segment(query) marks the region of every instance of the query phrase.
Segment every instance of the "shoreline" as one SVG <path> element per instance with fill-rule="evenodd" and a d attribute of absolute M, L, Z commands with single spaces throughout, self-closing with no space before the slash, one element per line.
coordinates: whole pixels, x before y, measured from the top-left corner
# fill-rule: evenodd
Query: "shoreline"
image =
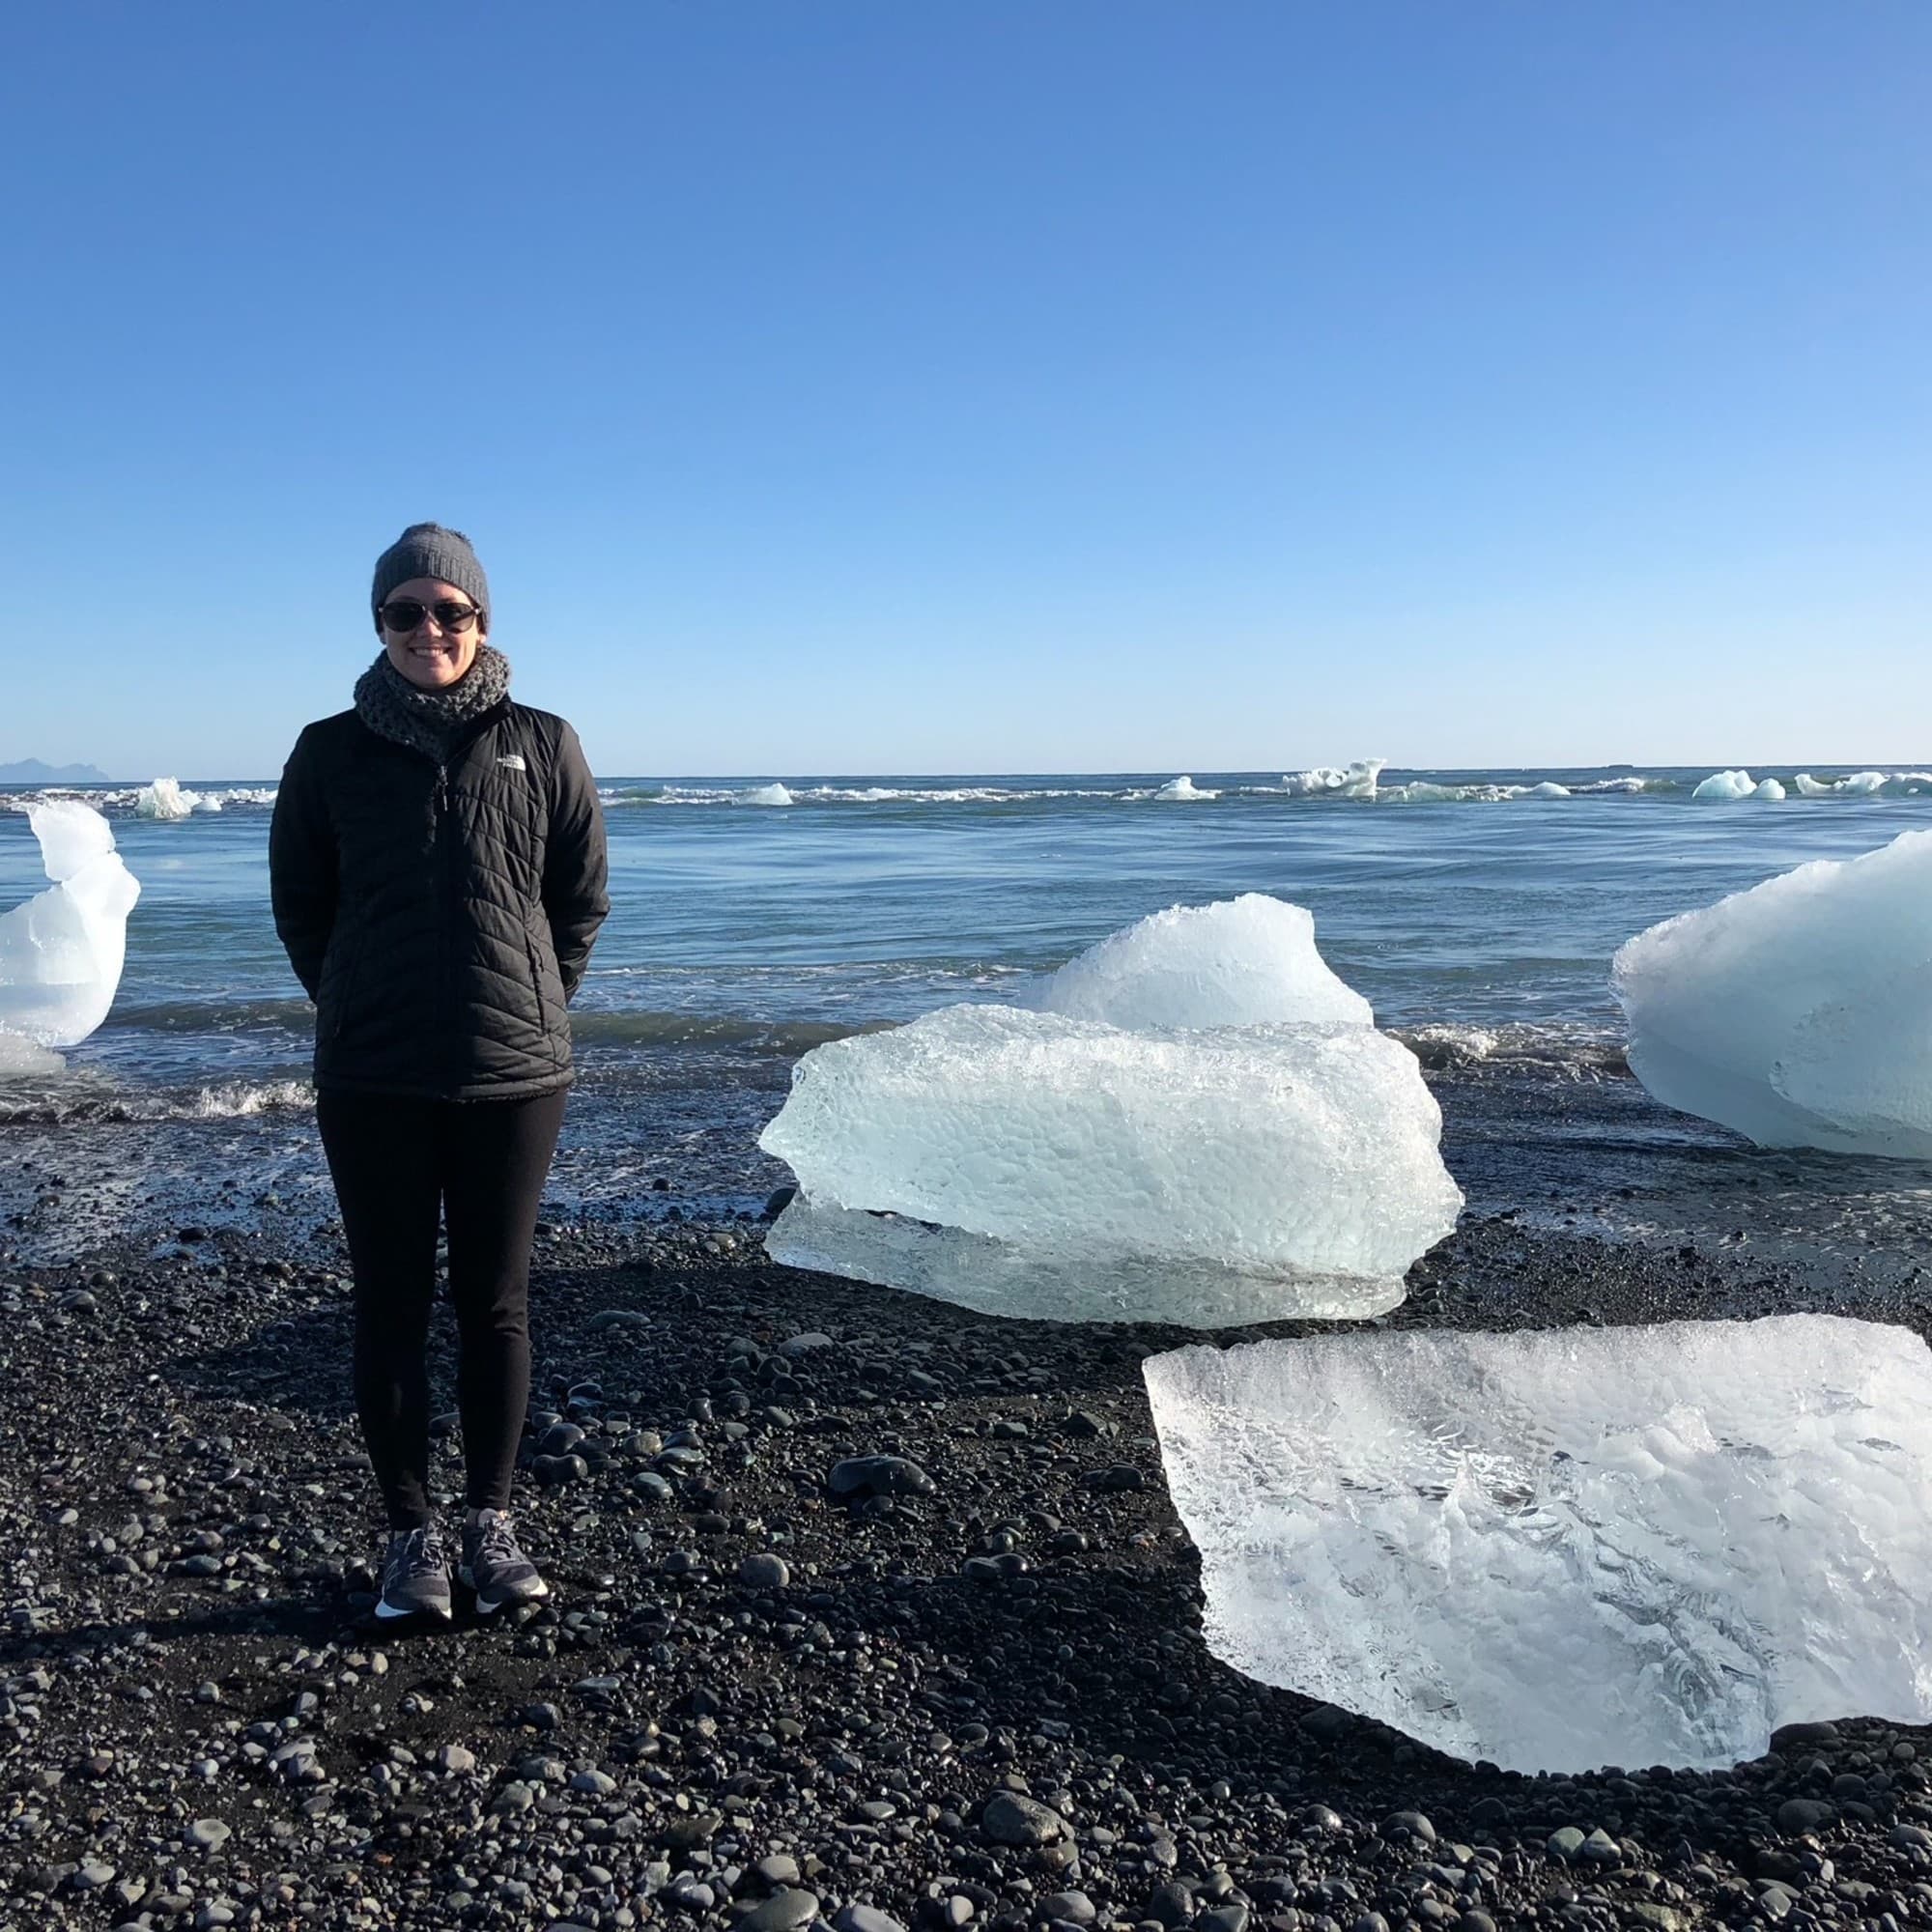
<path fill-rule="evenodd" d="M 181 1925 L 247 1922 L 352 1926 L 734 1924 L 773 1932 L 836 1920 L 843 1932 L 947 1925 L 1195 1924 L 1209 1932 L 1545 1924 L 1683 1926 L 1832 1906 L 1838 1924 L 1932 1922 L 1932 1731 L 1846 1714 L 1735 1770 L 1528 1777 L 1459 1764 L 1376 1724 L 1239 1677 L 1204 1648 L 1198 1561 L 1168 1502 L 1138 1364 L 1150 1351 L 1317 1328 L 1290 1323 L 1226 1332 L 1018 1322 L 765 1263 L 753 1225 L 633 1226 L 548 1223 L 535 1257 L 533 1406 L 579 1393 L 586 1472 L 546 1489 L 519 1471 L 518 1512 L 555 1595 L 518 1621 L 418 1636 L 367 1624 L 378 1518 L 348 1400 L 348 1298 L 339 1263 L 221 1231 L 156 1259 L 143 1242 L 45 1268 L 0 1264 L 12 1449 L 0 1471 L 10 1570 L 0 1648 L 9 1925 Z M 1823 1309 L 1932 1326 L 1909 1289 L 1833 1288 L 1743 1249 L 1652 1249 L 1476 1213 L 1415 1268 L 1389 1327 L 1560 1325 Z M 856 1454 L 903 1454 L 930 1473 L 932 1493 L 841 1502 L 825 1484 L 833 1462 Z M 451 1337 L 440 1315 L 432 1373 L 448 1396 Z"/>

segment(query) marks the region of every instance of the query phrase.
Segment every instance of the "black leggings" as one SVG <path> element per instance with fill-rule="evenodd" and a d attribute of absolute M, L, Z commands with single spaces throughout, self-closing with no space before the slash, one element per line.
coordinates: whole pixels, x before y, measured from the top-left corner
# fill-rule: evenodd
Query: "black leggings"
<path fill-rule="evenodd" d="M 527 1299 L 530 1250 L 542 1194 L 567 1097 L 562 1092 L 521 1101 L 448 1102 L 322 1094 L 316 1115 L 341 1210 L 353 1268 L 355 1302 L 354 1382 L 363 1434 L 392 1529 L 411 1529 L 431 1520 L 428 1501 L 430 1394 L 426 1360 L 440 1205 L 447 1223 L 450 1294 L 459 1329 L 458 1397 L 469 1507 L 506 1509 L 528 1399 L 530 1361 Z"/>

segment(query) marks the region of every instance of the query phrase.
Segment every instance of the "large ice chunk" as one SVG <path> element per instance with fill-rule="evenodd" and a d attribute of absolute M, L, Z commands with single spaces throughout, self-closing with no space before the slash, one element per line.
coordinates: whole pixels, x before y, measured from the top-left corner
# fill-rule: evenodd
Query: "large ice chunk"
<path fill-rule="evenodd" d="M 1158 788 L 1153 797 L 1160 800 L 1214 800 L 1221 796 L 1217 790 L 1197 788 L 1191 776 L 1183 775 L 1169 781 Z"/>
<path fill-rule="evenodd" d="M 758 1144 L 792 1166 L 802 1190 L 766 1237 L 776 1260 L 908 1288 L 992 1312 L 1054 1319 L 1157 1320 L 1203 1327 L 1300 1315 L 1367 1316 L 1396 1304 L 1407 1264 L 1452 1228 L 1462 1198 L 1438 1157 L 1440 1114 L 1408 1049 L 1361 1023 L 1136 1032 L 1050 1012 L 962 1005 L 928 1014 L 903 1028 L 821 1045 L 797 1064 L 792 1094 Z"/>
<path fill-rule="evenodd" d="M 1334 975 L 1316 948 L 1313 917 L 1306 909 L 1265 895 L 1251 893 L 1203 907 L 1173 906 L 1107 937 L 1064 966 L 1050 979 L 1037 1003 L 1048 1010 L 1122 1027 L 1240 1027 L 1278 1022 L 1374 1022 L 1370 1003 Z"/>
<path fill-rule="evenodd" d="M 116 852 L 111 827 L 99 812 L 76 801 L 38 803 L 27 813 L 52 886 L 0 917 L 0 1029 L 43 1047 L 78 1044 L 102 1022 L 111 1005 L 124 965 L 126 922 L 140 888 Z"/>
<path fill-rule="evenodd" d="M 1693 800 L 1734 801 L 1750 798 L 1779 803 L 1786 798 L 1786 789 L 1777 780 L 1769 779 L 1754 782 L 1747 770 L 1723 770 L 1705 779 L 1692 791 Z"/>
<path fill-rule="evenodd" d="M 138 815 L 158 820 L 184 820 L 202 805 L 201 795 L 185 788 L 174 777 L 160 777 L 140 789 L 136 798 L 136 810 Z M 218 802 L 213 809 L 219 810 Z"/>
<path fill-rule="evenodd" d="M 1143 1364 L 1171 1491 L 1203 1558 L 1208 1643 L 1246 1674 L 1375 1717 L 1442 1750 L 1527 1772 L 1657 1763 L 1714 1768 L 1761 1754 L 1778 1724 L 1862 1715 L 1922 1724 L 1932 1712 L 1932 1350 L 1907 1330 L 1824 1316 L 1518 1334 L 1392 1333 L 1181 1350 Z"/>
<path fill-rule="evenodd" d="M 1932 831 L 1914 831 L 1851 861 L 1817 861 L 1635 935 L 1615 955 L 1611 980 L 1630 1025 L 1629 1064 L 1643 1085 L 1666 1105 L 1719 1122 L 1767 1147 L 1809 1146 L 1853 1152 L 1932 1159 Z"/>
<path fill-rule="evenodd" d="M 1321 796 L 1373 800 L 1377 795 L 1379 774 L 1387 761 L 1380 759 L 1355 761 L 1345 768 L 1316 768 L 1283 776 L 1283 788 L 1292 796 Z"/>

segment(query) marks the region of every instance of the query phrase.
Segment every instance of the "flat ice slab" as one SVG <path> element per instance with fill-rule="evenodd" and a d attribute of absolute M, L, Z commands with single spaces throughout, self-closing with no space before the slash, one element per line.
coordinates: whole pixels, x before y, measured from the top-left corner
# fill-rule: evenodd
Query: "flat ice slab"
<path fill-rule="evenodd" d="M 973 1307 L 1041 1319 L 1161 1321 L 1203 1327 L 1296 1316 L 1374 1315 L 1395 1304 L 1407 1264 L 1452 1228 L 1463 1198 L 1439 1159 L 1440 1114 L 1408 1049 L 1363 1024 L 1293 1024 L 1217 1029 L 1135 1031 L 1055 1013 L 964 1005 L 930 1013 L 902 1028 L 819 1046 L 797 1065 L 791 1095 L 759 1145 L 793 1167 L 802 1191 L 766 1236 L 774 1259 L 935 1294 Z M 881 1212 L 928 1227 L 888 1226 Z"/>
<path fill-rule="evenodd" d="M 1778 1724 L 1860 1715 L 1919 1724 L 1932 1718 L 1932 1352 L 1907 1329 L 1821 1315 L 1517 1334 L 1376 1334 L 1176 1350 L 1143 1364 L 1171 1491 L 1204 1561 L 1208 1639 L 1217 1655 L 1248 1675 L 1377 1718 L 1443 1751 L 1527 1772 L 1662 1763 L 1712 1769 L 1762 1754 Z"/>
<path fill-rule="evenodd" d="M 1668 1106 L 1718 1122 L 1767 1147 L 1809 1146 L 1840 1151 L 1932 1159 L 1932 831 L 1915 831 L 1855 860 L 1812 862 L 1714 904 L 1653 926 L 1626 943 L 1613 961 L 1612 983 L 1630 1025 L 1629 1064 L 1645 1088 Z"/>
<path fill-rule="evenodd" d="M 139 895 L 139 885 L 119 857 L 108 822 L 90 807 L 71 800 L 31 806 L 28 815 L 51 887 L 0 916 L 0 1031 L 42 1048 L 75 1045 L 99 1027 L 111 1006 L 124 966 L 126 921 Z M 6 1057 L 16 1069 L 31 1066 L 32 1059 L 16 1046 Z"/>
<path fill-rule="evenodd" d="M 802 1194 L 786 1208 L 767 1236 L 767 1252 L 782 1264 L 901 1288 L 986 1314 L 1044 1320 L 1163 1323 L 1203 1330 L 1287 1319 L 1367 1320 L 1399 1306 L 1406 1293 L 1400 1272 L 1370 1276 L 1244 1267 L 1208 1254 L 1152 1255 L 1121 1246 L 1104 1232 L 1088 1240 L 1022 1244 L 892 1213 L 832 1208 Z"/>

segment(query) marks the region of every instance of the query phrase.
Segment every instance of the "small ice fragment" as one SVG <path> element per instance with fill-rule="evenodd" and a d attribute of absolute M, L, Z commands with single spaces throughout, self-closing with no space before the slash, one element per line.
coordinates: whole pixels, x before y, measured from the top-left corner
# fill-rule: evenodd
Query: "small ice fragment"
<path fill-rule="evenodd" d="M 1191 776 L 1182 775 L 1168 781 L 1159 788 L 1154 795 L 1159 800 L 1211 800 L 1219 797 L 1218 791 L 1196 788 Z"/>
<path fill-rule="evenodd" d="M 1747 770 L 1724 770 L 1708 777 L 1696 786 L 1691 795 L 1694 800 L 1711 800 L 1733 801 L 1751 796 L 1757 787 Z"/>
<path fill-rule="evenodd" d="M 1841 1151 L 1932 1159 L 1932 831 L 1914 831 L 1851 861 L 1816 861 L 1637 934 L 1617 952 L 1611 982 L 1628 1019 L 1630 1066 L 1649 1092 L 1668 1106 L 1718 1122 L 1767 1147 L 1810 1146 Z"/>
<path fill-rule="evenodd" d="M 1159 1320 L 1199 1326 L 1313 1314 L 1378 1312 L 1395 1304 L 1408 1264 L 1451 1230 L 1463 1199 L 1439 1159 L 1440 1114 L 1410 1051 L 1362 1022 L 1140 1032 L 1047 1012 L 958 1005 L 892 1030 L 818 1046 L 794 1067 L 792 1094 L 758 1144 L 793 1167 L 801 1192 L 766 1237 L 773 1258 L 1030 1318 Z M 867 1225 L 879 1212 L 935 1225 L 937 1242 Z"/>
<path fill-rule="evenodd" d="M 1143 1363 L 1170 1490 L 1202 1557 L 1208 1642 L 1219 1658 L 1252 1677 L 1381 1719 L 1440 1750 L 1527 1773 L 1658 1763 L 1712 1770 L 1763 1754 L 1777 1725 L 1858 1714 L 1916 1725 L 1932 1719 L 1932 1351 L 1907 1329 L 1822 1315 L 1492 1335 L 1435 1330 L 1188 1348 Z"/>
<path fill-rule="evenodd" d="M 1173 906 L 1111 935 L 1059 969 L 1037 1001 L 1043 1009 L 1122 1027 L 1240 1027 L 1276 1022 L 1347 1022 L 1373 1025 L 1371 1004 L 1334 975 L 1316 948 L 1313 917 L 1306 909 L 1265 895 L 1252 893 L 1203 907 Z"/>
<path fill-rule="evenodd" d="M 1793 784 L 1800 796 L 1807 798 L 1830 796 L 1841 788 L 1839 784 L 1828 781 L 1820 781 L 1807 773 L 1801 772 L 1794 777 Z"/>
<path fill-rule="evenodd" d="M 124 965 L 127 917 L 139 895 L 139 886 L 115 850 L 111 828 L 100 814 L 79 802 L 58 801 L 34 805 L 28 814 L 51 887 L 0 916 L 0 1029 L 43 1048 L 75 1045 L 99 1026 L 111 1006 Z"/>
<path fill-rule="evenodd" d="M 1751 797 L 1771 802 L 1783 802 L 1787 795 L 1786 790 L 1782 783 L 1774 779 L 1767 779 L 1758 782 L 1751 792 Z"/>
<path fill-rule="evenodd" d="M 199 794 L 185 788 L 173 777 L 163 777 L 141 788 L 136 799 L 137 815 L 157 820 L 180 820 L 187 818 L 200 802 Z"/>
<path fill-rule="evenodd" d="M 1849 795 L 1874 795 L 1883 790 L 1889 781 L 1887 773 L 1876 771 L 1864 771 L 1850 775 L 1842 782 L 1841 788 Z"/>

